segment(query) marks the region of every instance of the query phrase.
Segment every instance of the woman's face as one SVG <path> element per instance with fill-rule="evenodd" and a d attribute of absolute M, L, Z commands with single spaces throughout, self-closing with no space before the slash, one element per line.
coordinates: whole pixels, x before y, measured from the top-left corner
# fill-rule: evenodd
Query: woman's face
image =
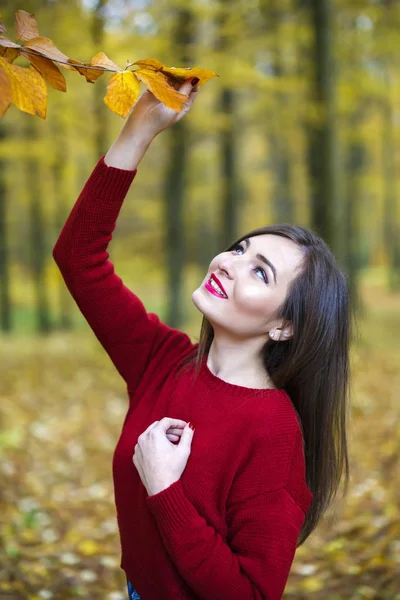
<path fill-rule="evenodd" d="M 298 245 L 286 238 L 271 234 L 264 234 L 243 240 L 233 250 L 220 253 L 211 261 L 207 274 L 199 287 L 192 293 L 192 302 L 213 326 L 215 334 L 218 330 L 224 330 L 235 336 L 246 337 L 264 336 L 272 327 L 281 327 L 282 321 L 275 316 L 278 308 L 286 298 L 289 284 L 297 276 L 296 270 L 302 260 L 302 254 Z M 212 273 L 218 279 L 227 297 L 220 295 L 217 290 L 214 294 L 209 282 Z"/>

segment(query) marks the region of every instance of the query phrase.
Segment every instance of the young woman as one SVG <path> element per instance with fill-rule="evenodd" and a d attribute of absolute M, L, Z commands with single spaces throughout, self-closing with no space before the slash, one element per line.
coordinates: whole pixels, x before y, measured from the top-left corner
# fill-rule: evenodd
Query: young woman
<path fill-rule="evenodd" d="M 277 600 L 282 597 L 296 549 L 313 531 L 338 490 L 343 470 L 346 490 L 349 476 L 346 429 L 349 340 L 349 314 L 346 282 L 326 244 L 309 230 L 287 225 L 265 227 L 246 233 L 210 261 L 209 269 L 191 299 L 204 318 L 199 343 L 193 344 L 185 333 L 167 326 L 153 313 L 147 313 L 141 301 L 115 273 L 107 251 L 120 209 L 145 151 L 156 135 L 182 118 L 189 111 L 198 92 L 197 81 L 186 80 L 178 90 L 189 97 L 183 111 L 179 114 L 162 104 L 147 90 L 135 104 L 118 138 L 90 175 L 52 251 L 72 296 L 127 385 L 129 405 L 113 460 L 114 490 L 122 553 L 121 566 L 127 577 L 129 598 L 139 600 Z"/>

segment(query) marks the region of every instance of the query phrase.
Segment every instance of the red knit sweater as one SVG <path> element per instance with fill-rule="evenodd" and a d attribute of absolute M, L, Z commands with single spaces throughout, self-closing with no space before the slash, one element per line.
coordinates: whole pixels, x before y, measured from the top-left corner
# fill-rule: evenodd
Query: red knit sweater
<path fill-rule="evenodd" d="M 295 410 L 287 394 L 283 390 L 253 389 L 231 384 L 214 375 L 204 359 L 200 376 L 195 380 L 193 373 L 177 374 L 180 360 L 194 347 L 187 335 L 162 323 L 154 313 L 147 313 L 140 299 L 126 287 L 114 271 L 107 249 L 124 199 L 137 172 L 107 167 L 102 156 L 86 183 L 62 230 L 53 252 L 53 256 L 76 303 L 127 385 L 129 406 L 113 459 L 114 490 L 122 554 L 121 566 L 143 600 L 279 600 L 282 596 L 294 556 L 299 533 L 313 497 L 305 482 L 305 465 L 302 434 Z M 161 492 L 149 497 L 132 460 L 137 437 L 153 422 L 166 416 L 196 423 L 189 460 L 180 479 Z"/>

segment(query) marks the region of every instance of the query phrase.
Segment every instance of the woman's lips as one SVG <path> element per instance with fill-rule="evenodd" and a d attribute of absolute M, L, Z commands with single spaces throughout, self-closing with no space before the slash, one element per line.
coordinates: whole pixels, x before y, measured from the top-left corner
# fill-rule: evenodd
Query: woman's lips
<path fill-rule="evenodd" d="M 212 279 L 219 287 L 223 293 L 226 297 L 228 296 L 222 285 L 222 284 L 215 274 L 213 273 L 212 273 L 210 278 L 210 282 Z"/>
<path fill-rule="evenodd" d="M 227 299 L 216 291 L 210 284 L 208 280 L 207 280 L 205 284 L 205 288 L 211 293 L 221 299 Z"/>

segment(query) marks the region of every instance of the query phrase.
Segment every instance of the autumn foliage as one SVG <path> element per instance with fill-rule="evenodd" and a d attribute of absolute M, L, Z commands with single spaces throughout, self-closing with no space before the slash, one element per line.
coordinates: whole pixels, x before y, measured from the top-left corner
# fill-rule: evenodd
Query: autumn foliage
<path fill-rule="evenodd" d="M 47 107 L 47 84 L 57 90 L 66 92 L 67 87 L 65 78 L 55 63 L 60 64 L 64 69 L 77 72 L 84 76 L 88 83 L 93 83 L 107 71 L 113 73 L 109 80 L 104 102 L 115 113 L 125 118 L 140 94 L 140 82 L 144 83 L 147 88 L 164 104 L 177 112 L 181 111 L 188 97 L 178 92 L 173 85 L 195 76 L 200 80 L 197 85 L 201 85 L 217 75 L 214 71 L 202 68 L 187 68 L 167 67 L 159 60 L 151 58 L 131 62 L 127 61 L 124 70 L 113 62 L 102 52 L 97 53 L 89 63 L 83 63 L 67 56 L 59 50 L 51 39 L 40 35 L 34 15 L 19 9 L 16 14 L 16 36 L 18 41 L 25 44 L 14 42 L 3 35 L 6 29 L 0 21 L 0 116 L 3 116 L 11 104 L 23 111 L 45 119 Z M 12 64 L 20 56 L 25 57 L 31 65 L 27 68 Z"/>

